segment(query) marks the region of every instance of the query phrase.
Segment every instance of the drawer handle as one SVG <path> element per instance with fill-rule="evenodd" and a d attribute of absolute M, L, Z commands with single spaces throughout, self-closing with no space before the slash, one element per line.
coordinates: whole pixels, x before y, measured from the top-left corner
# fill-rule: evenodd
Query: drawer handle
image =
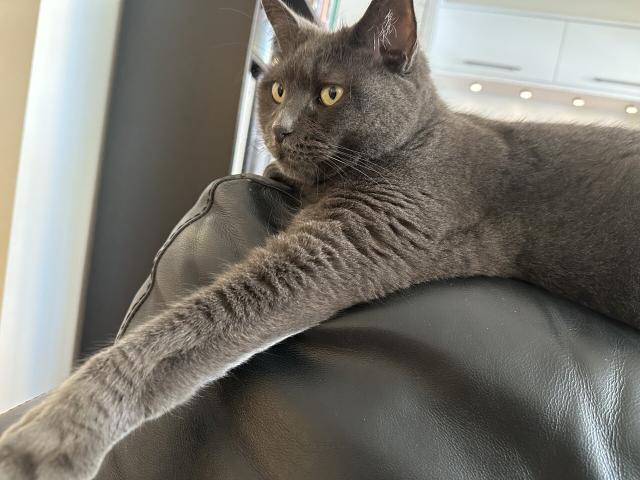
<path fill-rule="evenodd" d="M 497 69 L 501 70 L 514 72 L 522 70 L 522 67 L 510 65 L 494 63 L 486 62 L 471 60 L 465 60 L 462 62 L 466 65 L 470 66 L 483 67 Z"/>
<path fill-rule="evenodd" d="M 594 77 L 593 79 L 595 82 L 612 84 L 617 85 L 640 88 L 640 83 L 620 80 L 604 78 L 600 77 Z"/>

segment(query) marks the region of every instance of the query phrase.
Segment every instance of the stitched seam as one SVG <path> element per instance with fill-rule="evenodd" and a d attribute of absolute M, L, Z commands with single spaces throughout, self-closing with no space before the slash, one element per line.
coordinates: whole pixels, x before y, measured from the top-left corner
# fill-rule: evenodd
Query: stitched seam
<path fill-rule="evenodd" d="M 238 175 L 230 176 L 218 180 L 210 184 L 207 199 L 202 210 L 198 212 L 175 227 L 169 237 L 160 248 L 153 260 L 150 274 L 147 279 L 148 285 L 146 289 L 140 297 L 129 309 L 116 336 L 116 342 L 124 335 L 131 322 L 142 305 L 148 298 L 155 284 L 158 265 L 163 255 L 180 233 L 189 226 L 204 217 L 211 209 L 214 203 L 214 196 L 215 192 L 220 185 L 229 181 L 244 180 L 257 183 L 264 187 L 286 192 L 285 188 L 278 188 L 278 185 L 272 181 L 266 181 L 266 178 L 250 174 L 242 174 Z"/>

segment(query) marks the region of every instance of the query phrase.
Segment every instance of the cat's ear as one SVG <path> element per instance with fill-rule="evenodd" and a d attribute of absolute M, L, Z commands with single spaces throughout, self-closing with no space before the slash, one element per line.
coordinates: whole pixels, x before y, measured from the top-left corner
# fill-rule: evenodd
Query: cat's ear
<path fill-rule="evenodd" d="M 280 0 L 262 0 L 262 4 L 268 19 L 274 30 L 277 43 L 281 53 L 285 54 L 292 50 L 304 40 L 309 30 L 315 27 L 315 25 L 294 12 Z"/>
<path fill-rule="evenodd" d="M 380 55 L 384 62 L 393 69 L 400 72 L 405 72 L 410 69 L 417 51 L 417 25 L 413 3 L 413 0 L 373 0 L 361 20 L 353 27 L 352 34 L 353 42 L 361 46 L 371 48 L 376 55 Z"/>

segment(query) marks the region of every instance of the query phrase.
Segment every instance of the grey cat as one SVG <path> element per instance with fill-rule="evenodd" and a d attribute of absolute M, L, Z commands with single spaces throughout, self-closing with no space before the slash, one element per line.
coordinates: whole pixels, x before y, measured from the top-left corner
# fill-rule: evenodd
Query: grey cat
<path fill-rule="evenodd" d="M 411 0 L 374 0 L 359 24 L 331 34 L 296 16 L 278 0 L 262 0 L 277 37 L 278 58 L 259 84 L 260 121 L 266 144 L 277 160 L 266 173 L 298 187 L 305 203 L 286 231 L 274 236 L 215 281 L 89 360 L 0 439 L 0 479 L 81 480 L 92 478 L 109 448 L 138 426 L 188 400 L 203 386 L 272 344 L 311 327 L 354 304 L 366 302 L 417 283 L 437 279 L 480 275 L 520 278 L 554 291 L 635 327 L 640 325 L 640 133 L 623 129 L 523 123 L 503 123 L 451 112 L 440 99 L 430 79 L 428 65 L 417 45 L 416 20 Z"/>

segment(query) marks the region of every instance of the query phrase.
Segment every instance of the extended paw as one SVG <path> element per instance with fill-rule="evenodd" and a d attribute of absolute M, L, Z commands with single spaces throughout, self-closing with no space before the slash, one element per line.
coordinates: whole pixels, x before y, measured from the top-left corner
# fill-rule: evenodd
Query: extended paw
<path fill-rule="evenodd" d="M 4 441 L 0 448 L 0 479 L 31 480 L 39 478 L 37 473 L 38 467 L 36 458 L 31 452 L 23 451 L 23 449 L 12 446 L 10 441 L 6 446 Z"/>
<path fill-rule="evenodd" d="M 0 437 L 0 480 L 87 480 L 93 477 L 94 468 L 86 463 L 87 456 L 84 448 L 74 448 L 63 434 L 44 421 L 32 420 L 23 420 Z"/>

